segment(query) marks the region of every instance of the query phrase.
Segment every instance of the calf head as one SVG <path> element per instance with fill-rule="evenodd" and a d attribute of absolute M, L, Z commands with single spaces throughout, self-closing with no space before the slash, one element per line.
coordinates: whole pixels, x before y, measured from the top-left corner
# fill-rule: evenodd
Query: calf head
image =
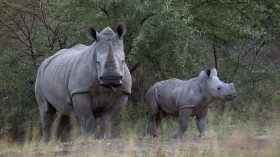
<path fill-rule="evenodd" d="M 207 77 L 208 75 L 207 84 L 206 82 L 207 86 L 208 92 L 210 96 L 211 97 L 215 99 L 221 100 L 224 101 L 229 101 L 235 99 L 237 95 L 235 88 L 233 83 L 225 83 L 221 81 L 220 80 L 217 75 L 217 71 L 214 67 L 213 69 L 208 69 L 206 73 Z"/>
<path fill-rule="evenodd" d="M 92 28 L 88 29 L 86 34 L 88 38 L 95 41 L 94 57 L 93 61 L 96 65 L 97 75 L 100 84 L 104 87 L 118 87 L 122 85 L 122 80 L 124 76 L 125 56 L 123 48 L 123 36 L 125 35 L 126 31 L 126 27 L 124 23 L 120 23 L 117 27 L 117 33 L 115 34 L 112 30 L 112 29 L 108 27 L 103 30 L 99 33 L 98 33 Z"/>

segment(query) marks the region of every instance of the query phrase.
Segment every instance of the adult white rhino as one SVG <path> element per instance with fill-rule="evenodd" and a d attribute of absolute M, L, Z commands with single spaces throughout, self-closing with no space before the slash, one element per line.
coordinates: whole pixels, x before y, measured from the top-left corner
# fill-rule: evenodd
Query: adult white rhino
<path fill-rule="evenodd" d="M 63 49 L 59 51 L 45 60 L 43 62 L 39 68 L 35 84 L 35 92 L 40 112 L 43 134 L 43 141 L 48 142 L 50 138 L 51 127 L 53 122 L 53 117 L 57 111 L 59 114 L 56 120 L 56 135 L 59 139 L 70 126 L 70 114 L 75 113 L 80 125 L 82 137 L 86 137 L 91 136 L 95 117 L 100 117 L 100 121 L 98 138 L 105 138 L 110 132 L 111 125 L 112 121 L 120 111 L 125 104 L 131 92 L 131 76 L 125 61 L 125 57 L 123 43 L 123 37 L 126 32 L 126 27 L 124 23 L 120 23 L 117 27 L 116 35 L 109 26 L 99 33 L 94 30 L 91 26 L 86 32 L 87 37 L 93 41 L 95 41 L 92 45 L 88 46 L 80 44 L 68 49 Z"/>
<path fill-rule="evenodd" d="M 218 100 L 227 101 L 232 100 L 236 97 L 236 93 L 235 88 L 233 83 L 227 84 L 219 80 L 216 69 L 208 69 L 206 72 L 202 71 L 199 76 L 188 80 L 171 79 L 163 81 L 157 83 L 148 90 L 146 94 L 145 99 L 148 109 L 148 133 L 154 136 L 158 136 L 157 126 L 158 126 L 161 120 L 162 116 L 166 115 L 170 115 L 174 116 L 179 117 L 179 126 L 174 136 L 181 138 L 187 127 L 188 119 L 192 116 L 196 116 L 197 122 L 197 126 L 200 133 L 199 135 L 200 137 L 204 135 L 205 123 L 205 119 L 207 114 L 208 108 L 209 103 L 214 100 Z"/>

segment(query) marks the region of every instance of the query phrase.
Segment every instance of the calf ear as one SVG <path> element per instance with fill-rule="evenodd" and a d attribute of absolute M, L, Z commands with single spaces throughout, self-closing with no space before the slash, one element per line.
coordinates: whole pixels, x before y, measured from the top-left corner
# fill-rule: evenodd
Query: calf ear
<path fill-rule="evenodd" d="M 200 72 L 200 73 L 198 77 L 201 77 L 205 75 L 205 72 L 204 71 Z"/>
<path fill-rule="evenodd" d="M 97 41 L 98 43 L 99 39 L 99 36 L 95 29 L 91 27 L 89 27 L 88 29 L 87 27 L 86 34 L 87 38 L 93 41 Z"/>
<path fill-rule="evenodd" d="M 119 39 L 123 39 L 123 37 L 126 33 L 126 27 L 125 23 L 121 22 L 120 22 L 117 27 L 117 32 Z"/>
<path fill-rule="evenodd" d="M 211 75 L 209 76 L 217 76 L 217 72 L 216 68 L 212 68 L 211 71 Z"/>

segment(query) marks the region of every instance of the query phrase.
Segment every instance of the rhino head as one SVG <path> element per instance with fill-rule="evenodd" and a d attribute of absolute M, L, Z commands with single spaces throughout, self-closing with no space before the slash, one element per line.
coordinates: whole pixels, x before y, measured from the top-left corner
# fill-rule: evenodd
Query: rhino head
<path fill-rule="evenodd" d="M 233 83 L 225 83 L 221 81 L 220 80 L 217 75 L 217 71 L 214 67 L 213 69 L 208 69 L 206 72 L 207 77 L 208 75 L 207 83 L 207 87 L 210 97 L 212 97 L 212 98 L 224 101 L 229 101 L 235 99 L 237 95 L 235 88 Z"/>
<path fill-rule="evenodd" d="M 118 87 L 122 85 L 122 80 L 124 76 L 125 56 L 123 45 L 123 36 L 125 35 L 126 31 L 126 27 L 124 23 L 120 23 L 117 27 L 117 33 L 115 34 L 112 30 L 112 29 L 108 27 L 103 30 L 99 33 L 95 31 L 92 27 L 88 28 L 86 34 L 88 38 L 95 41 L 95 53 L 94 62 L 96 63 L 97 71 L 97 79 L 98 79 L 101 86 L 109 88 L 110 87 Z"/>

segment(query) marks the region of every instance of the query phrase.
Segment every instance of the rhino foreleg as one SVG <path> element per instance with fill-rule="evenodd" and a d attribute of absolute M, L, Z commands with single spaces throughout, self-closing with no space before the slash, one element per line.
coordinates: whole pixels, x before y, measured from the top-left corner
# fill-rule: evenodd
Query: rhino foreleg
<path fill-rule="evenodd" d="M 205 121 L 208 111 L 208 109 L 206 109 L 206 111 L 201 114 L 196 116 L 197 122 L 197 127 L 200 133 L 198 137 L 203 137 L 204 135 L 205 125 Z"/>
<path fill-rule="evenodd" d="M 92 111 L 91 103 L 91 99 L 90 95 L 84 94 L 75 94 L 72 99 L 73 100 L 73 104 L 74 110 L 78 119 L 80 125 L 81 135 L 82 138 L 87 138 L 92 135 L 93 131 L 94 117 Z"/>
<path fill-rule="evenodd" d="M 105 137 L 110 136 L 112 122 L 112 118 L 110 113 L 106 113 L 108 114 L 103 114 L 100 119 L 99 130 L 99 132 L 97 138 L 100 139 L 107 138 Z"/>
<path fill-rule="evenodd" d="M 183 135 L 187 128 L 189 117 L 190 119 L 193 109 L 191 108 L 186 108 L 188 107 L 180 109 L 179 114 L 179 126 L 174 136 L 172 137 L 177 138 L 183 138 Z"/>

